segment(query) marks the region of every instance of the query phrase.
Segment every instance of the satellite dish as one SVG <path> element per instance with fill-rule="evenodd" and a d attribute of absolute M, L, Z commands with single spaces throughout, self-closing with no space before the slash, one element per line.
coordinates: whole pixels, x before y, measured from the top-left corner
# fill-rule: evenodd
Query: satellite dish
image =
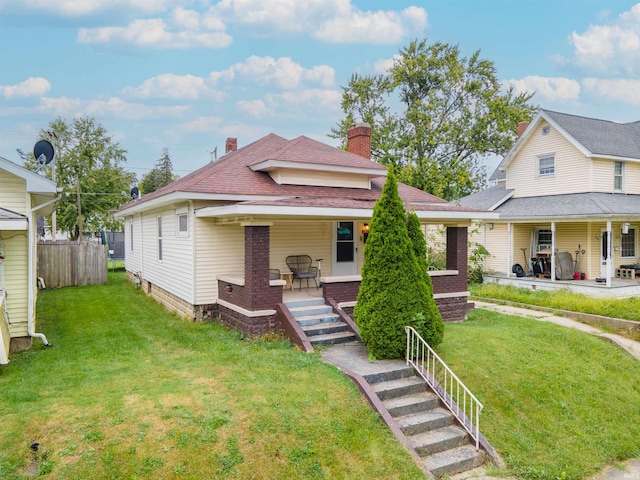
<path fill-rule="evenodd" d="M 136 200 L 139 196 L 139 190 L 137 187 L 133 187 L 131 190 L 131 196 L 132 200 Z"/>
<path fill-rule="evenodd" d="M 39 166 L 42 167 L 51 163 L 54 157 L 54 149 L 52 145 L 49 141 L 45 140 L 40 140 L 34 145 L 34 149 L 33 153 Z"/>

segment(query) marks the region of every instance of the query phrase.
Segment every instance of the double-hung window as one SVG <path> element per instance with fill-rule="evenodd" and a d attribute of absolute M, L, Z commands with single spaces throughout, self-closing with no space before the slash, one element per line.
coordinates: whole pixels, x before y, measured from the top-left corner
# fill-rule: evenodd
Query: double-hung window
<path fill-rule="evenodd" d="M 550 155 L 546 155 L 538 157 L 538 176 L 551 176 L 555 174 L 555 153 Z"/>
<path fill-rule="evenodd" d="M 176 217 L 176 235 L 179 236 L 184 237 L 188 236 L 188 208 L 182 208 L 175 211 Z"/>
<path fill-rule="evenodd" d="M 620 161 L 614 161 L 614 191 L 624 191 L 624 163 Z"/>
<path fill-rule="evenodd" d="M 628 229 L 628 234 L 621 234 L 621 258 L 636 258 L 637 232 L 636 227 L 632 227 Z"/>

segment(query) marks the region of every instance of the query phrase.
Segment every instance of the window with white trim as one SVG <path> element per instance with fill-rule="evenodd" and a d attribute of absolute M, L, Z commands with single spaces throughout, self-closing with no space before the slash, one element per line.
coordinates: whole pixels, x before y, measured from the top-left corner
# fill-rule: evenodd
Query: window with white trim
<path fill-rule="evenodd" d="M 538 164 L 538 176 L 551 176 L 555 174 L 555 154 L 547 155 L 541 156 L 537 158 Z"/>
<path fill-rule="evenodd" d="M 134 229 L 133 220 L 132 218 L 129 222 L 129 227 L 130 233 L 129 231 L 130 243 L 130 251 L 133 252 L 134 250 Z"/>
<path fill-rule="evenodd" d="M 157 216 L 157 228 L 158 250 L 158 261 L 162 261 L 163 257 L 162 244 L 162 215 L 158 215 L 160 216 Z"/>
<path fill-rule="evenodd" d="M 624 191 L 624 163 L 620 161 L 614 161 L 614 191 Z"/>
<path fill-rule="evenodd" d="M 188 208 L 182 208 L 180 209 L 176 209 L 175 214 L 176 212 L 176 236 L 180 236 L 184 237 L 188 236 Z"/>
<path fill-rule="evenodd" d="M 550 250 L 552 247 L 552 231 L 549 229 L 538 229 L 536 232 L 536 251 L 538 252 L 546 250 Z"/>
<path fill-rule="evenodd" d="M 636 258 L 637 231 L 635 227 L 630 227 L 627 234 L 621 234 L 621 258 Z"/>

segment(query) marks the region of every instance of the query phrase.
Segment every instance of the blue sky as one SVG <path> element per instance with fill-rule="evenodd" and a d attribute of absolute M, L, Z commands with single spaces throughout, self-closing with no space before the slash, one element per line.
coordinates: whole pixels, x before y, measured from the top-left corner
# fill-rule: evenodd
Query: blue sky
<path fill-rule="evenodd" d="M 40 129 L 59 116 L 67 120 L 82 115 L 94 116 L 128 152 L 127 168 L 141 176 L 152 167 L 167 146 L 176 172 L 181 176 L 209 162 L 214 148 L 222 155 L 226 137 L 237 137 L 241 147 L 271 132 L 290 139 L 304 135 L 335 145 L 326 135 L 341 117 L 341 88 L 353 73 L 369 74 L 383 71 L 397 52 L 416 37 L 458 45 L 466 55 L 480 48 L 483 57 L 494 61 L 501 81 L 522 90 L 536 90 L 534 102 L 547 109 L 623 122 L 640 120 L 640 2 L 617 0 L 484 0 L 391 1 L 367 0 L 0 0 L 0 155 L 17 162 L 16 148 L 31 150 Z M 494 158 L 487 163 L 491 171 L 497 162 Z"/>

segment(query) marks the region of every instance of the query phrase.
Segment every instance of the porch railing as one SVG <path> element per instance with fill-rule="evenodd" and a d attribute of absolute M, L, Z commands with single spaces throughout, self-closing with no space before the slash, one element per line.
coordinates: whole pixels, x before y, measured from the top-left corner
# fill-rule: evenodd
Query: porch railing
<path fill-rule="evenodd" d="M 477 450 L 480 442 L 479 417 L 483 406 L 479 401 L 427 343 L 412 327 L 406 325 L 407 345 L 406 362 L 415 368 L 418 373 L 429 385 L 475 441 Z"/>

